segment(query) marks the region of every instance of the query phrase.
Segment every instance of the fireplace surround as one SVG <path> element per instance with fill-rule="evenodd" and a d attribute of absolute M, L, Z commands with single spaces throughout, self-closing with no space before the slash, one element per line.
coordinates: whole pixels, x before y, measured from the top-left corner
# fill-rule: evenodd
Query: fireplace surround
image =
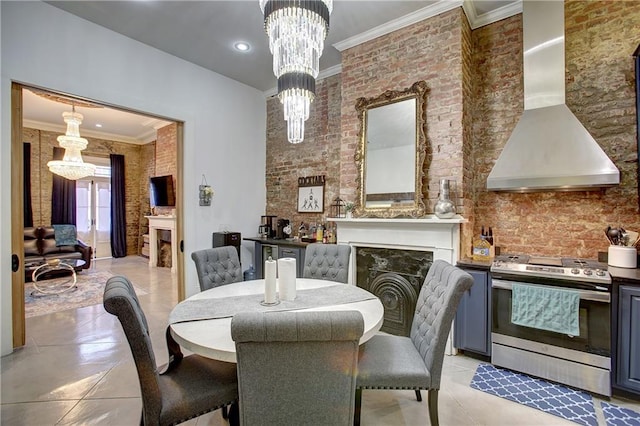
<path fill-rule="evenodd" d="M 414 312 L 421 286 L 433 261 L 433 253 L 428 251 L 367 247 L 356 247 L 356 285 L 377 296 L 381 301 L 384 307 L 384 321 L 381 331 L 396 335 L 409 336 Z"/>
<path fill-rule="evenodd" d="M 460 224 L 468 222 L 464 218 L 457 216 L 450 219 L 425 218 L 419 219 L 354 218 L 350 219 L 342 218 L 332 218 L 331 220 L 337 223 L 337 243 L 342 244 L 350 244 L 352 249 L 349 278 L 349 284 L 356 284 L 356 247 L 379 247 L 383 248 L 428 251 L 433 252 L 433 260 L 442 259 L 452 264 L 456 263 L 460 255 Z"/>
<path fill-rule="evenodd" d="M 337 243 L 352 246 L 349 273 L 349 284 L 357 285 L 366 289 L 380 298 L 385 308 L 385 318 L 382 330 L 391 334 L 408 335 L 415 308 L 418 293 L 431 263 L 438 258 L 453 264 L 459 259 L 460 247 L 460 224 L 467 222 L 464 218 L 457 216 L 450 219 L 429 218 L 417 219 L 357 218 L 342 218 L 330 219 L 337 223 Z"/>

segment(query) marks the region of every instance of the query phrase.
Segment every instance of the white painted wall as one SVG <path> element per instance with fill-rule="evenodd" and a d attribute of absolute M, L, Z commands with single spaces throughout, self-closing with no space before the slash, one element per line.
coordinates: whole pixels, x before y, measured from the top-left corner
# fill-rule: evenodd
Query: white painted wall
<path fill-rule="evenodd" d="M 265 181 L 266 103 L 262 92 L 167 54 L 74 16 L 42 2 L 13 2 L 1 1 L 1 17 L 0 107 L 1 124 L 0 137 L 0 221 L 0 307 L 1 335 L 0 350 L 3 355 L 12 351 L 10 264 L 11 250 L 11 199 L 9 190 L 11 165 L 10 86 L 12 81 L 43 87 L 185 122 L 184 133 L 184 182 L 179 183 L 185 202 L 184 211 L 186 289 L 188 296 L 198 291 L 197 277 L 190 255 L 192 251 L 211 246 L 211 234 L 225 224 L 246 236 L 255 236 L 266 205 Z M 211 207 L 199 207 L 198 202 L 198 187 L 203 173 L 216 192 Z"/>

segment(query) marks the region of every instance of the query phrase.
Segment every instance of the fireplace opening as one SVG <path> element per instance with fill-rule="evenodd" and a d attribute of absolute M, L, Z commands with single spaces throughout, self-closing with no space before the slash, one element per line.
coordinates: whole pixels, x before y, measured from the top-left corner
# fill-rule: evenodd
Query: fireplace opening
<path fill-rule="evenodd" d="M 158 229 L 157 232 L 157 267 L 165 267 L 172 268 L 171 231 L 167 230 L 162 230 Z"/>
<path fill-rule="evenodd" d="M 433 252 L 427 251 L 365 247 L 356 247 L 356 285 L 376 295 L 382 302 L 384 309 L 384 320 L 381 331 L 396 335 L 409 336 L 418 295 L 429 268 L 433 261 Z"/>

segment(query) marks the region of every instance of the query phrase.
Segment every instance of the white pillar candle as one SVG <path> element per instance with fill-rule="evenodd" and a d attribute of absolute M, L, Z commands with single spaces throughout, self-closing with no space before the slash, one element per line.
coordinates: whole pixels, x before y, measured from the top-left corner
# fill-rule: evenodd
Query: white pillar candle
<path fill-rule="evenodd" d="M 296 297 L 296 258 L 282 258 L 278 260 L 278 279 L 279 295 L 281 300 L 286 300 L 293 301 Z"/>
<path fill-rule="evenodd" d="M 269 259 L 265 261 L 265 286 L 264 303 L 272 304 L 276 302 L 276 276 L 277 262 L 269 257 Z"/>

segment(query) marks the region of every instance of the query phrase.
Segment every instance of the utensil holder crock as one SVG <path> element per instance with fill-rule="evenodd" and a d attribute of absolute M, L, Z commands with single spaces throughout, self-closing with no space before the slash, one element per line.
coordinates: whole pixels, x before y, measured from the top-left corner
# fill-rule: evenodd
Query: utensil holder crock
<path fill-rule="evenodd" d="M 610 266 L 626 268 L 637 268 L 637 249 L 634 247 L 611 245 L 608 250 L 608 265 Z"/>

